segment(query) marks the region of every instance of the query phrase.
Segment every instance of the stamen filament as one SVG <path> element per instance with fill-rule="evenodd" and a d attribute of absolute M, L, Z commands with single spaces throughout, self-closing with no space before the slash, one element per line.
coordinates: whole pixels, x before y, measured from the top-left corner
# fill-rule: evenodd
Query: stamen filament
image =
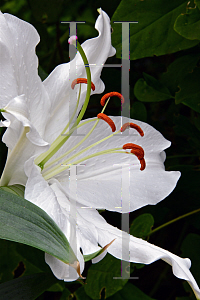
<path fill-rule="evenodd" d="M 62 164 L 67 164 L 71 161 L 76 157 L 80 155 L 86 151 L 101 143 L 106 140 L 114 136 L 116 134 L 121 132 L 119 131 L 117 131 L 101 140 L 99 140 L 99 141 L 95 143 L 90 145 L 77 153 L 75 153 L 75 154 L 64 161 L 63 160 Z M 75 147 L 74 145 L 74 148 L 79 146 L 83 141 L 82 139 Z M 56 166 L 51 169 L 52 170 L 57 170 L 55 169 L 59 166 Z M 71 148 L 69 151 L 65 153 L 66 155 L 70 153 L 68 152 L 71 152 Z M 87 137 L 89 136 L 87 133 Z M 73 148 L 72 152 L 74 150 Z M 43 174 L 47 173 L 46 172 L 44 173 Z M 98 119 L 97 121 L 99 121 Z M 122 149 L 121 147 L 120 149 Z M 50 171 L 46 171 L 48 172 Z"/>
<path fill-rule="evenodd" d="M 75 123 L 71 128 L 72 132 L 76 129 L 81 120 L 82 119 L 88 105 L 90 97 L 91 89 L 91 74 L 88 61 L 86 56 L 81 46 L 77 40 L 77 49 L 79 52 L 82 58 L 85 65 L 86 72 L 87 76 L 87 90 L 85 100 L 83 106 Z M 59 135 L 58 141 L 53 143 L 50 147 L 49 150 L 44 153 L 43 153 L 35 159 L 35 163 L 43 169 L 46 162 L 61 148 L 64 143 L 68 140 L 69 136 L 65 137 L 64 136 L 60 137 Z"/>
<path fill-rule="evenodd" d="M 96 123 L 95 124 L 89 132 L 81 141 L 68 151 L 64 153 L 64 154 L 57 158 L 52 161 L 48 164 L 46 166 L 44 169 L 45 169 L 49 167 L 53 164 L 69 154 L 83 143 L 89 136 L 93 131 L 97 125 L 99 121 L 98 119 L 91 119 L 93 120 L 88 120 L 78 125 L 77 128 L 79 128 L 84 125 L 88 123 L 96 120 Z M 107 105 L 110 99 L 109 97 L 105 105 L 102 110 L 102 114 L 106 108 Z M 69 132 L 69 137 L 71 134 L 71 132 Z"/>
<path fill-rule="evenodd" d="M 67 152 L 66 152 L 57 158 L 56 158 L 48 163 L 46 164 L 45 165 L 43 169 L 44 170 L 48 168 L 52 165 L 57 162 L 63 158 L 67 155 L 75 149 L 73 149 L 72 148 Z M 96 121 L 98 121 L 98 119 L 97 118 L 93 118 L 95 119 L 88 120 L 84 122 L 83 122 L 77 126 L 77 129 L 88 123 Z M 72 132 L 73 131 L 69 131 L 68 134 L 70 136 Z M 76 145 L 73 147 L 75 148 L 78 146 Z"/>
<path fill-rule="evenodd" d="M 81 94 L 81 85 L 80 85 L 78 97 L 76 105 L 73 113 L 68 123 L 61 133 L 61 134 L 58 138 L 64 134 L 69 127 L 75 115 L 78 108 L 79 103 Z"/>
<path fill-rule="evenodd" d="M 71 165 L 76 165 L 84 161 L 99 155 L 107 154 L 118 153 L 126 153 L 123 151 L 119 151 L 123 149 L 121 147 L 119 148 L 115 148 L 107 150 L 104 150 L 87 156 L 83 158 L 73 162 L 73 163 L 65 165 L 63 164 L 59 166 L 54 170 L 51 169 L 50 172 L 46 172 L 46 174 L 43 174 L 44 179 L 47 180 L 64 171 L 70 168 Z M 132 154 L 130 153 L 129 153 L 127 154 Z"/>

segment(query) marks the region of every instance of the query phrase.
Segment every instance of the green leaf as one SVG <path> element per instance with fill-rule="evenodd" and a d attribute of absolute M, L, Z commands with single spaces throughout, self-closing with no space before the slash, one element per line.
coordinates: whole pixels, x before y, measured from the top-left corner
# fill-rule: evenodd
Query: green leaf
<path fill-rule="evenodd" d="M 67 300 L 72 299 L 70 297 L 71 293 L 66 287 L 62 293 L 62 296 L 58 299 L 61 300 Z"/>
<path fill-rule="evenodd" d="M 50 267 L 45 263 L 44 258 L 44 252 L 26 245 L 0 239 L 0 282 L 2 283 L 9 280 L 16 278 L 23 275 L 28 275 L 39 272 L 43 271 L 48 272 Z"/>
<path fill-rule="evenodd" d="M 198 54 L 192 53 L 194 54 L 185 55 L 181 57 L 179 57 L 173 62 L 169 65 L 167 72 L 163 73 L 160 79 L 160 82 L 166 86 L 167 86 L 170 91 L 173 95 L 179 90 L 178 87 L 179 83 L 182 81 L 185 76 L 192 72 L 196 66 L 200 56 L 198 52 Z"/>
<path fill-rule="evenodd" d="M 104 247 L 97 251 L 91 254 L 85 255 L 83 255 L 84 259 L 85 262 L 91 260 L 96 257 L 103 253 L 112 243 L 114 240 L 113 238 L 113 241 L 112 241 L 108 244 L 104 246 Z"/>
<path fill-rule="evenodd" d="M 108 298 L 110 300 L 145 300 L 154 300 L 154 299 L 148 296 L 144 293 L 138 288 L 132 284 L 128 283 L 124 286 L 124 288 L 118 292 L 113 296 Z"/>
<path fill-rule="evenodd" d="M 143 75 L 144 75 L 145 80 L 143 79 L 142 78 L 137 81 L 134 88 L 134 93 L 138 100 L 145 102 L 158 102 L 166 100 L 172 98 L 172 97 L 169 91 L 166 87 L 153 77 L 149 75 L 144 73 Z"/>
<path fill-rule="evenodd" d="M 184 14 L 180 14 L 177 18 L 174 25 L 174 30 L 182 36 L 190 40 L 196 40 L 194 39 L 200 40 L 200 11 L 198 7 L 197 6 L 194 8 L 187 9 L 186 13 Z"/>
<path fill-rule="evenodd" d="M 112 18 L 112 21 L 138 21 L 138 24 L 130 24 L 130 59 L 133 60 L 145 57 L 149 57 L 155 55 L 159 56 L 176 52 L 181 50 L 190 48 L 198 44 L 199 41 L 185 39 L 176 32 L 173 27 L 175 21 L 180 14 L 185 12 L 187 1 L 181 0 L 168 1 L 164 0 L 153 0 L 149 1 L 133 0 L 122 0 L 119 5 Z M 113 46 L 117 49 L 117 57 L 121 58 L 122 41 L 121 24 L 112 24 L 113 29 L 112 42 Z"/>
<path fill-rule="evenodd" d="M 91 298 L 87 295 L 83 286 L 79 288 L 75 291 L 74 295 L 76 296 L 76 300 L 89 300 L 93 298 Z"/>
<path fill-rule="evenodd" d="M 101 254 L 104 250 L 102 249 L 99 250 L 91 254 L 85 255 L 83 255 L 84 259 L 85 262 L 89 261 Z"/>
<path fill-rule="evenodd" d="M 150 233 L 152 226 L 153 228 L 154 223 L 154 219 L 152 215 L 147 213 L 146 213 L 137 217 L 132 223 L 130 229 L 130 234 L 136 237 L 145 239 L 148 235 Z"/>
<path fill-rule="evenodd" d="M 18 278 L 1 284 L 0 287 L 0 299 L 7 300 L 34 300 L 50 287 L 50 286 L 54 284 L 57 280 L 51 273 L 36 273 L 36 274 L 24 276 L 22 278 Z"/>
<path fill-rule="evenodd" d="M 145 122 L 147 121 L 147 111 L 145 105 L 143 103 L 136 101 L 136 103 L 135 101 L 131 107 L 130 112 L 130 117 L 133 119 L 135 119 Z"/>
<path fill-rule="evenodd" d="M 108 297 L 114 294 L 118 291 L 123 288 L 123 287 L 127 282 L 128 279 L 121 279 L 121 260 L 119 260 L 112 256 L 108 254 L 97 264 L 94 264 L 89 268 L 86 281 L 86 284 L 84 285 L 86 294 L 93 299 L 101 299 L 101 293 L 104 288 L 105 290 L 105 297 Z M 112 277 L 120 277 L 120 279 L 115 279 Z"/>
<path fill-rule="evenodd" d="M 0 188 L 0 238 L 26 244 L 39 249 L 54 256 L 62 261 L 66 263 L 74 263 L 77 259 L 66 238 L 64 234 L 52 219 L 41 209 L 35 205 L 28 201 L 20 197 L 2 190 Z"/>
<path fill-rule="evenodd" d="M 2 241 L 11 243 L 15 244 L 15 247 L 16 251 L 20 256 L 25 266 L 25 275 L 28 275 L 34 273 L 32 272 L 37 273 L 40 271 L 44 272 L 48 272 L 49 270 L 49 266 L 46 264 L 44 256 L 44 252 L 38 249 L 24 244 L 11 242 L 11 241 L 2 240 Z M 36 267 L 38 271 L 37 272 L 33 271 L 33 267 L 32 267 L 30 271 L 29 272 L 28 267 L 29 265 L 34 266 L 35 269 Z M 27 272 L 28 270 L 28 274 Z"/>
<path fill-rule="evenodd" d="M 179 92 L 176 93 L 175 98 L 175 103 L 177 104 L 182 103 L 188 106 L 194 110 L 200 113 L 200 86 L 199 82 L 200 74 L 200 68 L 195 68 L 193 72 L 184 77 L 182 81 L 179 84 L 179 88 L 180 88 Z"/>
<path fill-rule="evenodd" d="M 179 146 L 186 149 L 185 150 L 184 152 L 190 154 L 192 153 L 197 156 L 200 154 L 200 133 L 198 129 L 192 124 L 188 118 L 182 115 L 177 115 L 179 116 L 175 116 L 174 119 L 175 126 L 174 128 L 176 135 L 184 137 L 184 140 L 182 141 L 182 145 Z M 194 193 L 194 190 L 193 189 L 189 189 L 192 190 Z"/>
<path fill-rule="evenodd" d="M 24 197 L 24 193 L 25 189 L 24 186 L 20 185 L 16 184 L 18 185 L 16 185 L 1 187 L 2 190 L 12 193 L 18 196 Z"/>

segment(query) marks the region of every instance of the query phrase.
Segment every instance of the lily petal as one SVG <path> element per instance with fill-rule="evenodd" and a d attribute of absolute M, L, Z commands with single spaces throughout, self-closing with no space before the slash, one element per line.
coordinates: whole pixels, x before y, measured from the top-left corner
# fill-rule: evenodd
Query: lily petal
<path fill-rule="evenodd" d="M 36 129 L 33 125 L 29 120 L 29 114 L 27 104 L 24 95 L 13 98 L 4 108 L 6 112 L 2 113 L 6 120 L 2 122 L 2 126 L 8 127 L 3 137 L 3 141 L 9 149 L 6 165 L 3 172 L 1 179 L 1 185 L 3 186 L 15 184 L 20 184 L 25 185 L 27 180 L 24 170 L 24 165 L 25 161 L 29 159 L 33 155 L 37 155 L 49 149 L 49 144 L 42 139 Z"/>
<path fill-rule="evenodd" d="M 90 222 L 95 222 L 97 230 L 98 230 L 99 238 L 98 242 L 102 247 L 115 238 L 115 240 L 107 250 L 110 254 L 119 259 L 128 260 L 122 256 L 122 252 L 123 244 L 123 240 L 125 241 L 125 245 L 127 244 L 125 240 L 129 240 L 129 244 L 130 262 L 149 264 L 161 259 L 172 266 L 172 270 L 174 275 L 178 278 L 186 280 L 189 284 L 196 295 L 197 299 L 200 299 L 200 290 L 194 278 L 189 270 L 191 266 L 191 261 L 187 258 L 182 258 L 175 255 L 166 250 L 149 243 L 144 240 L 130 236 L 126 233 L 116 228 L 110 225 L 106 222 L 102 216 L 98 215 L 97 211 L 93 212 L 89 211 L 87 214 L 87 220 Z"/>
<path fill-rule="evenodd" d="M 79 53 L 77 53 L 74 59 L 70 63 L 58 65 L 44 82 L 44 85 L 51 101 L 51 114 L 45 134 L 45 139 L 51 143 L 63 129 L 63 124 L 67 124 L 71 114 L 72 114 L 76 104 L 77 95 L 71 88 L 71 84 L 74 79 L 81 77 L 86 78 L 85 66 Z M 107 14 L 102 9 L 94 27 L 99 31 L 99 36 L 86 41 L 81 45 L 91 66 L 91 75 L 92 81 L 95 85 L 95 91 L 90 93 L 102 93 L 104 89 L 104 84 L 100 78 L 101 72 L 104 64 L 108 57 L 113 56 L 116 52 L 111 43 L 111 35 L 110 20 Z M 81 91 L 81 95 L 78 112 L 84 101 L 86 93 L 86 85 L 82 85 Z M 78 91 L 78 86 L 74 89 Z"/>
<path fill-rule="evenodd" d="M 64 233 L 69 241 L 72 248 L 80 263 L 80 272 L 82 273 L 84 269 L 84 261 L 83 256 L 79 249 L 77 252 L 77 247 L 81 247 L 76 243 L 76 220 L 71 216 L 70 205 L 69 201 L 65 202 L 63 208 L 58 201 L 58 198 L 61 202 L 63 197 L 61 190 L 60 192 L 55 186 L 50 187 L 48 183 L 44 179 L 40 173 L 40 168 L 35 165 L 32 157 L 31 159 L 25 164 L 29 166 L 27 174 L 28 178 L 25 191 L 25 198 L 31 202 L 38 206 L 46 212 L 56 223 Z M 71 281 L 75 280 L 79 277 L 75 269 L 69 265 L 66 264 L 54 257 L 48 254 L 45 254 L 45 259 L 51 268 L 55 276 L 60 279 L 62 278 L 66 281 Z"/>
<path fill-rule="evenodd" d="M 0 73 L 1 90 L 0 95 L 0 108 L 5 107 L 9 102 L 11 100 L 18 96 L 24 95 L 27 103 L 30 115 L 30 120 L 37 129 L 40 135 L 43 136 L 45 127 L 49 114 L 50 103 L 47 94 L 37 71 L 38 65 L 38 59 L 35 53 L 35 48 L 40 39 L 38 33 L 32 25 L 9 14 L 2 14 L 0 11 L 0 29 L 1 39 L 0 44 L 1 48 L 0 65 L 1 72 Z"/>
<path fill-rule="evenodd" d="M 84 161 L 77 168 L 77 197 L 79 202 L 86 206 L 91 206 L 95 208 L 121 212 L 126 212 L 135 210 L 148 204 L 156 204 L 169 195 L 175 187 L 180 176 L 180 172 L 169 172 L 165 171 L 163 162 L 165 158 L 164 150 L 170 146 L 170 142 L 165 139 L 158 131 L 148 124 L 135 120 L 130 120 L 123 117 L 123 122 L 132 122 L 140 126 L 144 132 L 144 136 L 142 137 L 132 129 L 122 134 L 115 135 L 76 157 L 75 161 L 80 158 L 83 158 L 94 153 L 112 148 L 122 147 L 123 144 L 131 142 L 141 146 L 144 150 L 145 154 L 146 168 L 142 172 L 140 169 L 140 163 L 136 156 L 123 153 L 106 154 L 94 157 Z M 105 138 L 111 134 L 111 130 L 107 123 L 100 120 L 97 126 L 87 140 L 85 141 L 67 157 L 71 164 L 70 156 Z M 62 152 L 67 151 L 80 142 L 83 137 L 87 134 L 93 125 L 91 122 L 79 128 L 76 135 L 71 136 L 66 144 L 63 148 Z M 131 204 L 122 209 L 121 202 L 126 200 L 121 198 L 122 178 L 122 167 L 123 165 L 129 177 L 129 191 L 127 191 L 127 200 Z M 67 170 L 55 176 L 61 183 L 67 192 L 69 198 L 76 198 L 69 190 L 69 171 Z M 111 117 L 119 131 L 121 127 L 121 117 Z"/>
<path fill-rule="evenodd" d="M 144 240 L 133 237 L 115 227 L 109 225 L 99 213 L 95 209 L 83 207 L 79 204 L 69 200 L 64 190 L 60 185 L 58 181 L 54 179 L 49 185 L 43 178 L 39 172 L 39 170 L 36 166 L 32 165 L 32 170 L 28 179 L 25 194 L 26 198 L 46 211 L 54 220 L 65 234 L 70 241 L 70 231 L 73 236 L 71 243 L 76 255 L 80 261 L 82 273 L 84 267 L 83 258 L 79 248 L 81 248 L 84 254 L 91 254 L 99 249 L 98 244 L 104 247 L 112 241 L 114 242 L 106 249 L 110 254 L 119 259 L 126 260 L 122 253 L 129 251 L 130 255 L 130 262 L 149 264 L 161 259 L 171 265 L 174 275 L 179 278 L 188 281 L 198 299 L 200 296 L 200 291 L 198 286 L 190 271 L 191 262 L 188 258 L 184 259 L 177 256 L 163 249 L 151 244 Z M 46 255 L 46 261 L 50 266 L 55 276 L 66 281 L 70 281 L 75 280 L 74 274 L 69 273 L 69 266 L 63 264 L 53 257 Z M 69 220 L 69 213 L 75 212 L 73 219 Z M 126 249 L 127 241 L 129 241 L 129 249 Z"/>
<path fill-rule="evenodd" d="M 3 176 L 1 182 L 2 185 L 20 184 L 25 185 L 27 179 L 23 168 L 24 162 L 34 154 L 36 156 L 47 150 L 46 146 L 56 138 L 67 124 L 69 115 L 66 115 L 67 107 L 69 110 L 69 101 L 73 102 L 72 109 L 76 106 L 76 94 L 71 88 L 71 81 L 77 77 L 86 76 L 85 71 L 85 67 L 79 54 L 77 54 L 73 62 L 58 66 L 43 83 L 39 77 L 37 72 L 38 64 L 38 60 L 35 52 L 35 48 L 39 41 L 39 35 L 33 26 L 9 14 L 4 14 L 0 13 L 1 54 L 0 61 L 1 68 L 0 77 L 1 84 L 0 89 L 0 108 L 4 108 L 8 112 L 3 114 L 7 121 L 1 122 L 1 126 L 8 127 L 3 139 L 9 149 L 9 154 Z M 115 50 L 111 45 L 110 20 L 106 13 L 102 11 L 96 22 L 96 28 L 99 32 L 99 37 L 86 41 L 83 46 L 91 64 L 96 63 L 100 66 L 93 68 L 92 74 L 93 80 L 96 85 L 96 89 L 95 93 L 99 93 L 103 91 L 104 85 L 100 78 L 100 74 L 107 57 L 114 54 Z M 80 101 L 80 107 L 84 100 L 86 87 L 84 87 Z M 14 148 L 18 149 L 12 153 L 12 160 L 8 161 L 11 157 L 11 153 Z M 72 91 L 73 99 L 69 97 Z M 40 150 L 34 145 L 41 146 Z M 80 66 L 77 72 L 76 65 Z M 12 168 L 9 167 L 12 162 Z"/>

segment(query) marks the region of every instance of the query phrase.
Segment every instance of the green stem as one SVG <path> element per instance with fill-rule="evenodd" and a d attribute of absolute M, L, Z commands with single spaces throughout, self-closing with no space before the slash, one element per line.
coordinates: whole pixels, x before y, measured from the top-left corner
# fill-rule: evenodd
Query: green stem
<path fill-rule="evenodd" d="M 79 52 L 82 58 L 85 65 L 86 72 L 87 78 L 87 88 L 86 97 L 83 106 L 75 123 L 72 128 L 77 126 L 79 124 L 83 117 L 88 105 L 90 99 L 91 87 L 91 74 L 88 61 L 86 56 L 79 42 L 77 40 L 77 49 Z"/>
<path fill-rule="evenodd" d="M 163 228 L 171 224 L 184 218 L 196 213 L 200 212 L 200 208 L 198 209 L 193 211 L 178 217 L 179 218 L 176 218 L 158 227 L 153 230 L 148 234 L 149 236 Z"/>

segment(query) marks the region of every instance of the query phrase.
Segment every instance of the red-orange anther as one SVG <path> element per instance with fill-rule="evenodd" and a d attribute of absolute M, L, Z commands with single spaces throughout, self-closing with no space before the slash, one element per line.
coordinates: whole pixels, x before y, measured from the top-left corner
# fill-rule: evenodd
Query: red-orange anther
<path fill-rule="evenodd" d="M 102 113 L 99 113 L 97 116 L 97 118 L 99 118 L 107 122 L 111 128 L 113 133 L 114 132 L 116 131 L 116 127 L 114 123 L 111 118 L 109 118 L 106 114 Z"/>
<path fill-rule="evenodd" d="M 140 161 L 141 166 L 140 170 L 144 170 L 146 166 L 146 162 L 145 162 L 144 158 L 141 160 Z"/>
<path fill-rule="evenodd" d="M 131 143 L 127 143 L 123 145 L 123 149 L 132 149 L 136 146 L 138 145 L 132 143 Z M 138 146 L 138 147 L 139 147 L 140 146 Z"/>
<path fill-rule="evenodd" d="M 134 123 L 127 123 L 123 124 L 121 128 L 121 132 L 123 132 L 129 127 L 136 129 L 141 136 L 144 136 L 144 133 L 140 126 Z"/>
<path fill-rule="evenodd" d="M 87 85 L 87 79 L 85 78 L 78 78 L 74 80 L 73 81 L 71 85 L 71 88 L 74 89 L 75 85 L 81 83 L 86 83 Z M 91 88 L 94 92 L 95 89 L 95 86 L 93 82 L 91 82 Z"/>
<path fill-rule="evenodd" d="M 138 146 L 136 148 L 135 146 L 132 150 L 131 148 L 131 153 L 135 154 L 138 158 L 140 160 L 142 160 L 144 157 L 144 152 L 143 148 L 142 148 Z"/>
<path fill-rule="evenodd" d="M 117 92 L 111 92 L 106 94 L 102 97 L 100 102 L 103 107 L 105 105 L 105 101 L 110 97 L 117 96 L 120 100 L 121 98 L 121 102 L 123 105 L 124 101 L 124 97 L 119 93 Z"/>
<path fill-rule="evenodd" d="M 132 143 L 128 143 L 123 145 L 123 149 L 131 149 L 131 153 L 135 155 L 136 155 L 140 162 L 141 166 L 140 170 L 144 170 L 146 166 L 146 164 L 144 158 L 144 151 L 142 147 L 138 145 Z"/>

